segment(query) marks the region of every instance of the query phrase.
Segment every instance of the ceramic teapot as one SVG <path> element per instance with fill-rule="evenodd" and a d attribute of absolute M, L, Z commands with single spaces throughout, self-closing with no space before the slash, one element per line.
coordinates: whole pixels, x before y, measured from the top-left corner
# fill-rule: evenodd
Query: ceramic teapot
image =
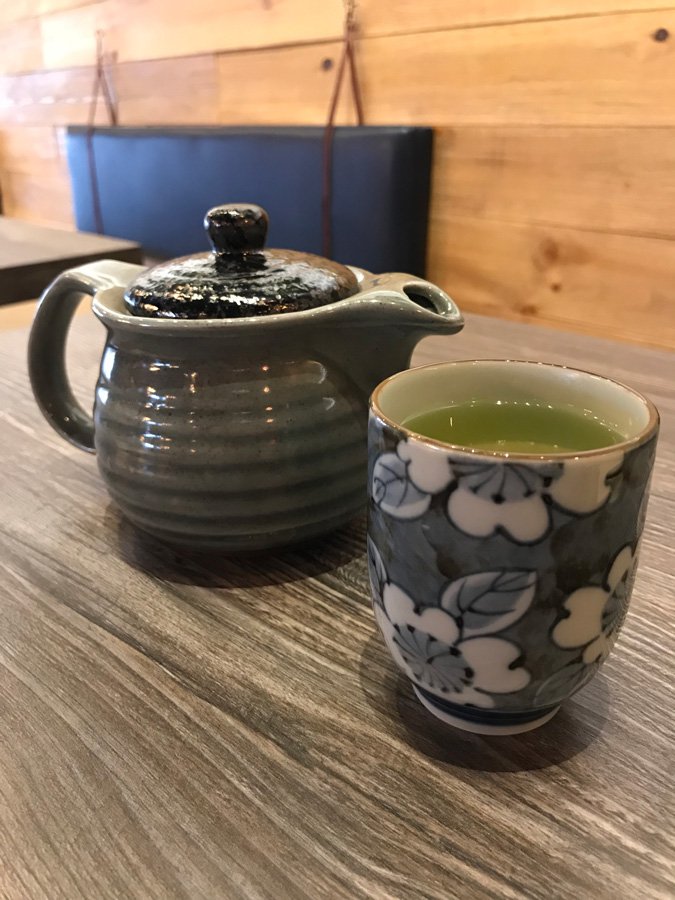
<path fill-rule="evenodd" d="M 176 545 L 208 550 L 241 551 L 289 544 L 326 533 L 350 520 L 365 507 L 367 408 L 369 394 L 381 380 L 408 366 L 413 348 L 424 335 L 457 333 L 464 323 L 451 297 L 429 282 L 401 273 L 379 275 L 307 254 L 263 249 L 268 218 L 259 207 L 229 206 L 210 210 L 205 222 L 214 250 L 149 268 L 115 261 L 96 262 L 64 272 L 47 288 L 39 303 L 29 341 L 29 370 L 35 398 L 48 421 L 66 440 L 96 455 L 103 481 L 123 514 L 139 528 Z M 69 323 L 83 293 L 92 297 L 92 310 L 107 330 L 92 416 L 76 402 L 66 376 L 64 350 Z"/>

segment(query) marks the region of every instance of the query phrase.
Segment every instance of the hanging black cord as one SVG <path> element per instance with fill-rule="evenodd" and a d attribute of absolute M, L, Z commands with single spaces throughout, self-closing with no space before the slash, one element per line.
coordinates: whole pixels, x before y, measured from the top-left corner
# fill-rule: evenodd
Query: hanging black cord
<path fill-rule="evenodd" d="M 93 138 L 99 95 L 102 95 L 110 125 L 117 126 L 118 122 L 118 116 L 117 101 L 110 76 L 106 69 L 106 60 L 103 48 L 103 32 L 96 31 L 96 57 L 95 76 L 87 123 L 87 151 L 94 221 L 96 233 L 103 234 L 104 228 L 93 142 Z"/>
<path fill-rule="evenodd" d="M 356 68 L 354 47 L 356 29 L 354 0 L 345 0 L 345 21 L 342 51 L 336 75 L 323 141 L 322 178 L 322 251 L 324 256 L 331 257 L 332 253 L 332 198 L 334 122 L 344 74 L 345 66 L 349 63 L 352 94 L 355 106 L 358 126 L 364 124 L 362 97 Z"/>

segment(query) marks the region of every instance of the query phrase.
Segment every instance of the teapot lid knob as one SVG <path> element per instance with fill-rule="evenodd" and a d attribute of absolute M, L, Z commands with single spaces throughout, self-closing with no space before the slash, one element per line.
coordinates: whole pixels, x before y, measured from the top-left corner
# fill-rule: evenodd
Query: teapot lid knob
<path fill-rule="evenodd" d="M 212 208 L 205 214 L 204 225 L 215 253 L 219 256 L 238 255 L 262 250 L 265 244 L 269 222 L 268 215 L 263 208 L 250 204 L 228 204 Z"/>
<path fill-rule="evenodd" d="M 310 253 L 276 249 L 264 249 L 269 220 L 266 211 L 257 205 L 242 202 L 214 207 L 205 215 L 204 224 L 214 252 L 200 253 L 159 264 L 144 272 L 126 289 L 125 304 L 133 315 L 171 319 L 207 319 L 248 318 L 314 309 L 359 293 L 359 280 L 352 269 Z"/>

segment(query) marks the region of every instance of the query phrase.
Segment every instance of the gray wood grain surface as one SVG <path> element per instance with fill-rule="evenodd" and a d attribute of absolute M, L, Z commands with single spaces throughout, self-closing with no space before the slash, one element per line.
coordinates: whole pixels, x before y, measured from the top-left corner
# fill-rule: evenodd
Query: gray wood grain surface
<path fill-rule="evenodd" d="M 132 532 L 110 504 L 92 458 L 70 447 L 48 428 L 32 401 L 25 371 L 26 331 L 0 333 L 0 897 L 4 898 L 444 898 L 667 898 L 675 891 L 673 692 L 675 589 L 675 355 L 474 316 L 460 336 L 423 342 L 414 362 L 485 356 L 545 359 L 573 364 L 617 377 L 650 395 L 662 410 L 663 426 L 640 570 L 623 635 L 602 673 L 541 730 L 517 737 L 489 738 L 459 733 L 429 718 L 394 669 L 375 631 L 368 598 L 363 522 L 299 550 L 230 560 L 177 554 Z M 103 334 L 92 317 L 75 320 L 71 372 L 80 395 L 90 403 Z"/>

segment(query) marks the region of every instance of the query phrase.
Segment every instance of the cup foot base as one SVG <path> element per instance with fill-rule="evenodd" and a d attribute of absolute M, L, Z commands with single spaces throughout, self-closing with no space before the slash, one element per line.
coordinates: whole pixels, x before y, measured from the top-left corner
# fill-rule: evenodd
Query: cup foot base
<path fill-rule="evenodd" d="M 414 692 L 424 707 L 435 717 L 452 726 L 471 733 L 487 735 L 513 735 L 528 732 L 541 726 L 553 718 L 561 706 L 556 706 L 547 710 L 526 714 L 511 715 L 492 711 L 471 709 L 435 699 L 427 692 L 413 685 Z M 513 721 L 516 717 L 520 721 Z"/>

